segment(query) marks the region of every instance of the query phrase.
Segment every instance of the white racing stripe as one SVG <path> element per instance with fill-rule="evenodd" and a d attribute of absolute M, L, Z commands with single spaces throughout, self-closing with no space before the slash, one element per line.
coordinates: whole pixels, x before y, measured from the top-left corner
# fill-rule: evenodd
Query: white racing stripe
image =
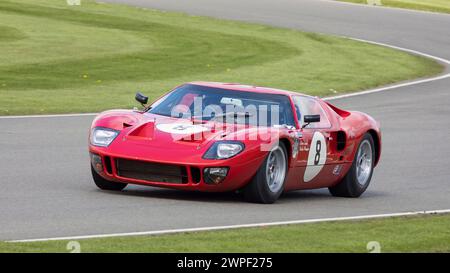
<path fill-rule="evenodd" d="M 93 235 L 73 236 L 64 237 L 44 238 L 34 239 L 12 240 L 6 242 L 13 243 L 39 242 L 46 241 L 69 240 L 78 240 L 98 238 L 123 237 L 129 236 L 158 235 L 179 233 L 207 231 L 224 230 L 243 228 L 263 227 L 272 226 L 313 223 L 345 221 L 360 220 L 373 219 L 393 217 L 410 216 L 441 214 L 450 213 L 450 209 L 444 210 L 424 211 L 406 212 L 385 214 L 367 215 L 343 217 L 311 219 L 262 223 L 221 226 L 203 227 L 196 228 L 174 229 L 138 232 L 118 233 Z"/>

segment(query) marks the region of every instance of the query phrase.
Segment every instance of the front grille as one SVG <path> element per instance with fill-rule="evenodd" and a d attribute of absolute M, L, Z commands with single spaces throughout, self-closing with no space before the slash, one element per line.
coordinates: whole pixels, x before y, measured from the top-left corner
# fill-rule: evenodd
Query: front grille
<path fill-rule="evenodd" d="M 199 168 L 195 167 L 192 167 L 190 168 L 191 172 L 192 181 L 195 183 L 200 183 L 201 179 L 201 172 Z"/>
<path fill-rule="evenodd" d="M 104 159 L 106 172 L 111 175 L 112 173 L 112 166 L 111 157 L 107 156 L 105 156 Z"/>
<path fill-rule="evenodd" d="M 147 162 L 135 160 L 121 159 L 116 159 L 116 163 L 117 175 L 121 177 L 148 181 L 155 182 L 159 182 L 180 184 L 184 184 L 188 182 L 187 172 L 185 167 L 181 166 Z"/>

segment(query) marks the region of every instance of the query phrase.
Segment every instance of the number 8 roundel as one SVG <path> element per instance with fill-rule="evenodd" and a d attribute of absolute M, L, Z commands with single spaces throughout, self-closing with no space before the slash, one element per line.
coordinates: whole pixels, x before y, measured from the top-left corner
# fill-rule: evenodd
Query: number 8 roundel
<path fill-rule="evenodd" d="M 327 151 L 327 147 L 325 138 L 323 134 L 319 132 L 315 132 L 312 139 L 309 151 L 307 164 L 304 175 L 304 182 L 309 182 L 313 179 L 319 174 L 323 167 L 326 162 Z"/>

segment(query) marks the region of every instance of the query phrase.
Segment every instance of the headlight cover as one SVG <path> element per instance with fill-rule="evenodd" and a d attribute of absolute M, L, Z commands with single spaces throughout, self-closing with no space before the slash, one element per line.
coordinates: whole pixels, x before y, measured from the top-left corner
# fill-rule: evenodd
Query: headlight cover
<path fill-rule="evenodd" d="M 235 156 L 244 150 L 244 145 L 242 142 L 236 141 L 218 141 L 213 144 L 204 155 L 203 158 L 206 159 L 227 159 Z"/>
<path fill-rule="evenodd" d="M 92 145 L 103 147 L 108 147 L 112 142 L 118 135 L 119 131 L 107 128 L 99 127 L 97 127 L 91 130 L 90 141 Z"/>

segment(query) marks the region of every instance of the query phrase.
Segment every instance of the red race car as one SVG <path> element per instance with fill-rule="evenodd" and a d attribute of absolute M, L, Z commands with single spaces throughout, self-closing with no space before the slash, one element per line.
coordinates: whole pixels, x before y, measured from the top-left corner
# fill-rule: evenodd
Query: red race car
<path fill-rule="evenodd" d="M 181 85 L 147 107 L 148 98 L 140 93 L 136 93 L 136 100 L 144 106 L 144 110 L 113 110 L 104 112 L 97 116 L 91 125 L 89 145 L 92 173 L 95 184 L 102 190 L 122 190 L 128 183 L 188 190 L 219 192 L 240 190 L 249 202 L 274 203 L 284 191 L 328 187 L 333 196 L 358 197 L 368 188 L 374 168 L 379 161 L 381 150 L 381 135 L 379 125 L 372 117 L 360 112 L 342 110 L 318 98 L 283 90 L 227 83 L 193 82 Z"/>

